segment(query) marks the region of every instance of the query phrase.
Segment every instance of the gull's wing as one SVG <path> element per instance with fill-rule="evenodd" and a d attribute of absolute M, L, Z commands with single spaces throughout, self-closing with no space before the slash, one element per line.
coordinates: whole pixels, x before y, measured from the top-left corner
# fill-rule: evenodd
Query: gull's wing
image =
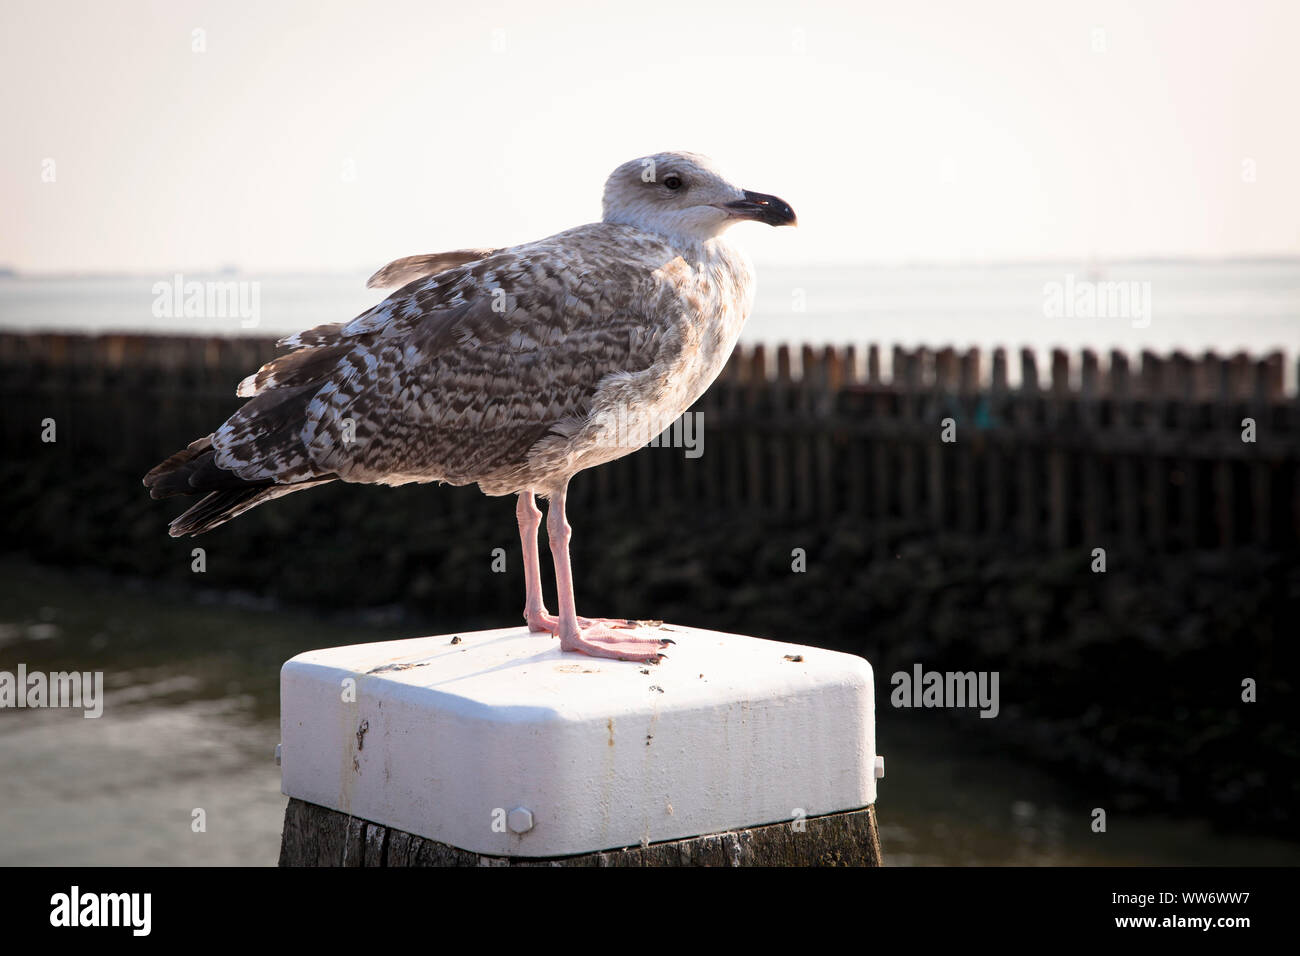
<path fill-rule="evenodd" d="M 372 275 L 367 282 L 367 287 L 378 289 L 401 287 L 416 279 L 434 275 L 465 264 L 486 258 L 499 250 L 486 249 L 465 249 L 433 254 L 410 256 L 392 261 Z"/>
<path fill-rule="evenodd" d="M 688 294 L 676 280 L 688 269 L 675 250 L 663 240 L 618 225 L 594 224 L 501 252 L 411 283 L 352 321 L 322 326 L 289 337 L 281 343 L 295 348 L 242 382 L 238 393 L 252 399 L 211 436 L 216 465 L 246 479 L 301 480 L 320 475 L 391 484 L 423 480 L 467 483 L 523 465 L 532 446 L 549 434 L 564 433 L 586 418 L 598 385 L 609 376 L 633 375 L 674 356 L 682 347 L 676 318 L 689 309 Z"/>

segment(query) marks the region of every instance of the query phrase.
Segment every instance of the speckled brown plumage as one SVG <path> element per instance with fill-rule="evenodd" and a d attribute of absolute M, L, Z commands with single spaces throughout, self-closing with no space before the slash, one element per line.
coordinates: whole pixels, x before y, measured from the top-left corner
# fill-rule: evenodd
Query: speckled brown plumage
<path fill-rule="evenodd" d="M 155 496 L 209 492 L 223 497 L 192 509 L 172 523 L 171 534 L 200 533 L 271 497 L 331 480 L 397 485 L 412 482 L 478 483 L 486 494 L 551 493 L 578 471 L 628 453 L 667 426 L 700 395 L 724 365 L 752 303 L 752 273 L 746 259 L 718 236 L 646 227 L 641 209 L 620 216 L 607 188 L 605 220 L 504 250 L 473 249 L 397 260 L 371 278 L 374 285 L 406 283 L 388 298 L 351 321 L 316 326 L 281 341 L 290 350 L 245 379 L 237 392 L 250 400 L 215 431 L 151 471 L 144 481 Z M 741 191 L 724 183 L 725 199 Z M 610 426 L 623 424 L 632 441 Z"/>

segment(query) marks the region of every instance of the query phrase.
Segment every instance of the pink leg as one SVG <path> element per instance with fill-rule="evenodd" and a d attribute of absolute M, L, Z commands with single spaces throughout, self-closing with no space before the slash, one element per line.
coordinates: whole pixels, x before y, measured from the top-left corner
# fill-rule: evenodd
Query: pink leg
<path fill-rule="evenodd" d="M 530 490 L 518 494 L 517 514 L 526 580 L 526 604 L 524 617 L 531 631 L 546 631 L 553 634 L 558 633 L 560 625 L 558 618 L 548 613 L 543 601 L 538 545 L 538 530 L 542 515 Z M 636 622 L 617 619 L 588 619 L 579 617 L 579 625 L 585 628 L 597 623 L 616 628 L 636 628 Z"/>
<path fill-rule="evenodd" d="M 555 619 L 548 614 L 545 608 L 542 594 L 537 535 L 542 515 L 536 505 L 532 491 L 525 491 L 518 494 L 517 513 L 526 580 L 526 605 L 524 615 L 530 631 L 552 631 L 556 630 Z"/>
<path fill-rule="evenodd" d="M 622 634 L 602 623 L 582 624 L 576 613 L 568 544 L 572 533 L 565 514 L 567 483 L 551 495 L 547 519 L 549 540 L 555 567 L 559 610 L 559 634 L 562 651 L 579 651 L 591 656 L 631 661 L 656 662 L 662 657 L 662 649 L 670 640 L 637 637 L 631 634 Z"/>

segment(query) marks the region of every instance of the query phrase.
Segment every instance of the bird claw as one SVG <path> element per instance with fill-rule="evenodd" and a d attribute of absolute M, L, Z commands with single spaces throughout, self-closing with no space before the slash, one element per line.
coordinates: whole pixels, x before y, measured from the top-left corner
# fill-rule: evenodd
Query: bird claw
<path fill-rule="evenodd" d="M 666 656 L 661 652 L 664 644 L 661 640 L 628 635 L 626 630 L 619 631 L 600 624 L 587 628 L 579 627 L 575 633 L 570 634 L 560 631 L 562 651 L 578 652 L 601 658 L 648 663 L 658 663 Z"/>

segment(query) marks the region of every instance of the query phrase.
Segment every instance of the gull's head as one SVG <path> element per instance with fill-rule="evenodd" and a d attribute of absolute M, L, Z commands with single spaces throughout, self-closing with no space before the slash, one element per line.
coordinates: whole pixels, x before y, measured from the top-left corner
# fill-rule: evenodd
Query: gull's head
<path fill-rule="evenodd" d="M 629 161 L 616 169 L 607 180 L 603 201 L 603 221 L 630 225 L 652 232 L 698 240 L 713 238 L 738 221 L 753 220 L 775 226 L 796 224 L 795 214 L 789 205 L 777 197 L 744 189 L 731 182 L 707 157 L 687 152 L 664 152 Z"/>

